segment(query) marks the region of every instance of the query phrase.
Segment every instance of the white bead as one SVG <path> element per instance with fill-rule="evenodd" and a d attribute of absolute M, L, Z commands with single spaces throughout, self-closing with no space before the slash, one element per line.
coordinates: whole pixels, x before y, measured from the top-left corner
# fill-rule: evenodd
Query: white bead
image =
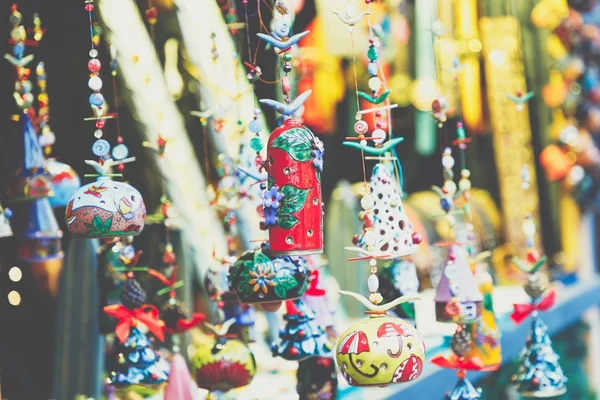
<path fill-rule="evenodd" d="M 454 226 L 455 222 L 455 220 L 454 216 L 450 215 L 447 215 L 446 218 L 450 226 Z"/>
<path fill-rule="evenodd" d="M 457 187 L 453 180 L 448 180 L 444 182 L 444 187 L 447 191 L 448 193 L 448 195 L 452 196 L 456 193 Z"/>
<path fill-rule="evenodd" d="M 372 196 L 368 195 L 363 197 L 362 196 L 361 203 L 360 201 L 361 207 L 365 210 L 369 210 L 373 208 L 375 204 L 375 201 Z"/>
<path fill-rule="evenodd" d="M 363 139 L 363 140 L 360 141 L 360 146 L 362 147 L 366 147 L 367 145 L 367 141 Z"/>
<path fill-rule="evenodd" d="M 371 137 L 373 138 L 373 142 L 376 144 L 380 144 L 384 142 L 387 136 L 385 131 L 381 129 L 377 128 L 379 129 L 376 129 L 372 132 Z"/>
<path fill-rule="evenodd" d="M 449 169 L 453 168 L 455 161 L 453 157 L 448 155 L 444 155 L 442 158 L 442 164 L 444 168 Z"/>
<path fill-rule="evenodd" d="M 372 260 L 369 260 L 369 265 L 372 267 L 376 267 L 377 263 L 378 262 L 374 259 L 370 259 Z"/>
<path fill-rule="evenodd" d="M 100 90 L 102 88 L 103 84 L 101 78 L 97 76 L 93 76 L 89 79 L 88 83 L 88 87 L 92 90 L 96 92 Z"/>
<path fill-rule="evenodd" d="M 459 187 L 462 191 L 466 191 L 471 189 L 471 183 L 469 179 L 464 178 L 459 180 Z"/>
<path fill-rule="evenodd" d="M 374 293 L 378 291 L 379 285 L 379 281 L 377 277 L 377 276 L 372 274 L 372 275 L 369 276 L 368 281 L 368 288 L 370 292 Z"/>
<path fill-rule="evenodd" d="M 371 77 L 368 81 L 368 87 L 373 91 L 378 91 L 382 84 L 381 80 L 377 77 Z"/>
<path fill-rule="evenodd" d="M 530 219 L 525 220 L 522 225 L 522 230 L 525 235 L 529 237 L 533 237 L 536 232 L 536 229 L 534 221 Z"/>

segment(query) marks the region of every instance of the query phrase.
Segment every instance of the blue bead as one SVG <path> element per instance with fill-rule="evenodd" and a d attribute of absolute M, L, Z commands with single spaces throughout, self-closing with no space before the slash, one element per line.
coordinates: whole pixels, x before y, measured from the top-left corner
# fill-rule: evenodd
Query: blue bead
<path fill-rule="evenodd" d="M 372 76 L 377 76 L 378 74 L 378 67 L 376 63 L 372 62 L 370 62 L 367 67 L 367 72 Z"/>
<path fill-rule="evenodd" d="M 100 139 L 95 142 L 94 143 L 92 149 L 93 154 L 99 157 L 102 157 L 109 153 L 110 149 L 110 145 L 107 141 L 103 139 Z"/>
<path fill-rule="evenodd" d="M 4 211 L 4 214 L 7 219 L 10 219 L 11 218 L 13 214 L 12 209 L 8 208 L 7 207 Z"/>
<path fill-rule="evenodd" d="M 99 107 L 103 105 L 104 103 L 104 98 L 102 94 L 100 93 L 92 93 L 89 98 L 89 103 L 94 106 Z"/>
<path fill-rule="evenodd" d="M 13 48 L 13 53 L 15 56 L 20 58 L 23 54 L 25 49 L 25 47 L 23 43 L 16 43 Z"/>
<path fill-rule="evenodd" d="M 452 203 L 449 199 L 445 198 L 441 198 L 443 199 L 440 199 L 440 205 L 442 209 L 446 212 L 450 211 L 452 208 Z"/>
<path fill-rule="evenodd" d="M 117 160 L 121 160 L 127 158 L 129 154 L 129 152 L 127 146 L 123 144 L 119 144 L 114 147 L 112 151 L 112 155 L 113 159 Z"/>
<path fill-rule="evenodd" d="M 262 131 L 263 127 L 262 122 L 257 119 L 254 119 L 249 123 L 248 128 L 252 133 L 258 133 Z"/>

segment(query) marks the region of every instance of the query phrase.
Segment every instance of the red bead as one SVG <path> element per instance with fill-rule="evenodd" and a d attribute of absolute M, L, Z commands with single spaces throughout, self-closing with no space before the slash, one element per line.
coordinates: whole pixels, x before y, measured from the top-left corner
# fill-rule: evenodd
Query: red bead
<path fill-rule="evenodd" d="M 353 244 L 356 245 L 359 243 L 359 239 L 360 239 L 358 235 L 354 235 L 352 241 Z"/>
<path fill-rule="evenodd" d="M 101 119 L 99 119 L 98 121 L 97 119 L 95 126 L 99 129 L 103 129 L 105 125 L 105 121 Z"/>
<path fill-rule="evenodd" d="M 534 385 L 538 385 L 539 383 L 539 379 L 536 377 L 535 376 L 532 380 L 532 382 Z"/>
<path fill-rule="evenodd" d="M 162 148 L 163 147 L 166 145 L 166 140 L 161 136 L 160 135 L 157 142 L 158 144 L 158 146 Z"/>
<path fill-rule="evenodd" d="M 122 144 L 123 142 L 124 141 L 122 136 L 118 136 L 117 139 L 117 143 Z"/>
<path fill-rule="evenodd" d="M 297 336 L 302 339 L 303 338 L 307 335 L 306 334 L 303 330 L 299 330 L 297 333 Z"/>
<path fill-rule="evenodd" d="M 101 68 L 101 64 L 100 60 L 94 58 L 88 61 L 88 68 L 90 72 L 95 73 L 99 72 Z"/>
<path fill-rule="evenodd" d="M 442 108 L 440 101 L 436 99 L 432 103 L 432 110 L 435 112 L 440 112 Z"/>
<path fill-rule="evenodd" d="M 454 261 L 456 259 L 456 255 L 453 253 L 449 253 L 448 258 L 450 261 Z"/>
<path fill-rule="evenodd" d="M 156 23 L 157 15 L 157 11 L 155 7 L 152 7 L 145 11 L 145 16 L 148 23 L 152 24 Z"/>
<path fill-rule="evenodd" d="M 295 347 L 291 347 L 289 350 L 289 353 L 293 356 L 297 356 L 299 354 L 299 350 Z"/>
<path fill-rule="evenodd" d="M 174 252 L 172 251 L 164 251 L 162 259 L 164 264 L 168 265 L 172 265 L 175 264 L 176 260 L 176 256 Z"/>
<path fill-rule="evenodd" d="M 11 12 L 13 12 L 13 13 L 17 11 L 18 9 L 18 7 L 16 3 L 13 3 L 11 6 Z"/>
<path fill-rule="evenodd" d="M 457 373 L 457 377 L 460 379 L 464 379 L 466 376 L 466 372 L 463 370 L 459 370 Z"/>
<path fill-rule="evenodd" d="M 422 242 L 422 238 L 421 234 L 417 232 L 413 232 L 412 236 L 413 244 L 420 244 Z"/>
<path fill-rule="evenodd" d="M 151 374 L 152 381 L 153 380 L 157 380 L 158 378 L 157 374 Z"/>
<path fill-rule="evenodd" d="M 217 307 L 220 309 L 222 309 L 224 306 L 224 302 L 222 301 L 218 301 L 217 303 Z"/>
<path fill-rule="evenodd" d="M 94 5 L 91 3 L 86 3 L 85 6 L 85 10 L 88 12 L 90 12 L 94 10 Z"/>
<path fill-rule="evenodd" d="M 126 276 L 128 279 L 132 279 L 134 276 L 133 272 L 127 272 Z"/>
<path fill-rule="evenodd" d="M 378 117 L 381 117 L 382 113 L 379 111 L 378 111 L 374 114 Z"/>
<path fill-rule="evenodd" d="M 119 164 L 118 166 L 118 170 L 122 172 L 122 170 L 123 172 L 125 168 L 124 164 Z"/>
<path fill-rule="evenodd" d="M 534 249 L 530 249 L 527 254 L 527 261 L 531 263 L 534 263 L 538 261 L 540 257 L 538 252 Z"/>

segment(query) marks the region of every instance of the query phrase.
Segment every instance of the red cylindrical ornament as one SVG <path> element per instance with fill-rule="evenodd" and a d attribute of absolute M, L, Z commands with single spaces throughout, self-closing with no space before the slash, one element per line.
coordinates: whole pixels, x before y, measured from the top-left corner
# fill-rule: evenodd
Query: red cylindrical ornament
<path fill-rule="evenodd" d="M 269 231 L 270 247 L 273 254 L 279 256 L 323 253 L 323 207 L 320 177 L 323 167 L 323 144 L 310 130 L 293 118 L 289 118 L 279 127 L 274 130 L 269 138 L 267 150 L 268 189 L 264 193 L 265 221 Z"/>

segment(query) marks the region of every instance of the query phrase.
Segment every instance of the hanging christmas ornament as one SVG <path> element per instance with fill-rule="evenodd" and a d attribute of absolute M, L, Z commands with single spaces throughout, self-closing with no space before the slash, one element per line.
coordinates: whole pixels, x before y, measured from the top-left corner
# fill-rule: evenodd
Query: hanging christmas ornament
<path fill-rule="evenodd" d="M 297 299 L 305 292 L 308 286 L 308 269 L 302 262 L 300 258 L 291 256 L 279 257 L 274 257 L 269 245 L 265 243 L 258 249 L 244 253 L 231 267 L 229 274 L 229 285 L 242 303 L 260 303 L 263 308 L 268 311 L 276 311 L 280 306 L 282 301 Z"/>
<path fill-rule="evenodd" d="M 382 258 L 396 258 L 413 254 L 418 251 L 418 245 L 421 240 L 420 234 L 414 232 L 404 209 L 401 198 L 401 193 L 396 189 L 400 186 L 393 177 L 388 165 L 379 163 L 374 166 L 369 186 L 371 192 L 362 198 L 360 203 L 363 210 L 359 215 L 363 222 L 363 234 L 354 238 L 353 242 L 364 250 L 366 254 Z"/>
<path fill-rule="evenodd" d="M 10 220 L 13 214 L 12 210 L 9 208 L 3 208 L 0 202 L 0 238 L 10 237 L 14 235 L 11 227 Z"/>
<path fill-rule="evenodd" d="M 531 331 L 525 345 L 519 356 L 519 366 L 516 374 L 512 376 L 512 380 L 520 395 L 524 397 L 539 398 L 548 398 L 563 395 L 567 390 L 566 384 L 567 380 L 559 364 L 559 358 L 552 348 L 552 343 L 547 332 L 547 327 L 539 317 L 536 315 L 532 318 Z"/>
<path fill-rule="evenodd" d="M 207 342 L 197 346 L 191 358 L 192 373 L 199 387 L 212 391 L 226 392 L 232 389 L 248 385 L 252 380 L 256 371 L 256 363 L 252 352 L 244 343 L 233 336 L 226 333 L 235 320 L 229 320 L 219 327 L 206 323 L 205 326 L 214 333 L 214 337 L 207 338 Z"/>
<path fill-rule="evenodd" d="M 17 256 L 19 260 L 28 262 L 45 261 L 63 258 L 64 254 L 62 250 L 62 246 L 61 241 L 63 234 L 60 229 L 51 206 L 47 198 L 40 198 L 31 201 L 15 204 L 14 209 L 14 219 L 15 233 L 19 240 L 17 244 Z"/>
<path fill-rule="evenodd" d="M 435 299 L 436 305 L 436 321 L 441 322 L 470 323 L 480 319 L 483 305 L 483 297 L 480 292 L 474 277 L 467 262 L 465 251 L 457 245 L 454 244 L 450 246 L 447 259 L 442 271 L 441 278 L 437 286 Z"/>
<path fill-rule="evenodd" d="M 160 340 L 164 340 L 164 323 L 158 319 L 158 309 L 154 306 L 145 304 L 146 294 L 130 272 L 121 290 L 121 304 L 105 306 L 103 312 L 119 320 L 115 332 L 118 339 L 118 357 L 116 369 L 109 374 L 109 383 L 115 387 L 117 395 L 121 397 L 131 393 L 136 393 L 144 397 L 149 397 L 161 391 L 168 381 L 168 371 L 164 369 L 160 362 L 160 356 L 147 335 L 149 331 Z"/>
<path fill-rule="evenodd" d="M 291 361 L 301 361 L 313 357 L 328 357 L 332 355 L 331 351 L 332 347 L 328 340 L 327 335 L 315 319 L 315 317 L 311 310 L 300 299 L 293 301 L 286 301 L 286 314 L 284 317 L 286 324 L 280 333 L 278 342 L 273 344 L 271 348 L 273 356 L 278 356 Z"/>
<path fill-rule="evenodd" d="M 514 310 L 510 317 L 517 325 L 530 316 L 532 317 L 531 331 L 524 347 L 519 356 L 519 367 L 512 380 L 518 392 L 524 397 L 541 398 L 555 397 L 565 393 L 567 380 L 559 364 L 559 358 L 552 348 L 552 343 L 548 335 L 546 326 L 539 317 L 539 312 L 548 310 L 555 302 L 555 291 L 549 287 L 549 283 L 546 273 L 541 270 L 546 261 L 546 257 L 540 257 L 534 247 L 535 225 L 529 212 L 525 216 L 522 229 L 527 241 L 528 250 L 526 262 L 513 256 L 513 261 L 527 277 L 524 287 L 525 292 L 530 296 L 531 300 L 529 304 L 514 304 Z M 522 173 L 522 187 L 526 192 L 530 187 L 530 178 L 527 166 L 523 166 Z"/>
<path fill-rule="evenodd" d="M 87 164 L 93 166 L 98 174 L 89 176 L 97 177 L 96 182 L 85 185 L 78 189 L 68 203 L 65 216 L 69 231 L 74 237 L 87 238 L 108 238 L 122 236 L 131 236 L 139 234 L 144 227 L 146 216 L 146 209 L 141 194 L 134 188 L 127 183 L 114 181 L 109 178 L 122 175 L 111 173 L 112 166 L 117 166 L 121 172 L 124 168 L 124 164 L 136 160 L 128 157 L 127 147 L 123 143 L 123 138 L 117 133 L 117 145 L 113 147 L 111 159 L 111 144 L 103 138 L 106 120 L 112 118 L 117 115 L 107 115 L 108 106 L 101 92 L 103 83 L 99 73 L 102 64 L 98 58 L 98 51 L 96 47 L 99 41 L 99 37 L 95 32 L 93 22 L 94 0 L 86 0 L 85 7 L 89 17 L 91 41 L 90 60 L 87 65 L 91 75 L 87 85 L 93 92 L 89 97 L 89 102 L 95 116 L 84 120 L 95 120 L 96 130 L 93 135 L 97 140 L 93 143 L 92 150 L 93 154 L 98 157 L 98 161 L 85 160 Z"/>
<path fill-rule="evenodd" d="M 299 400 L 333 400 L 337 398 L 338 387 L 337 374 L 333 358 L 329 357 L 313 357 L 300 362 L 297 371 L 297 392 L 299 396 Z"/>
<path fill-rule="evenodd" d="M 352 296 L 370 310 L 365 313 L 370 316 L 350 326 L 339 338 L 336 348 L 336 360 L 343 377 L 351 386 L 387 386 L 392 384 L 408 382 L 420 376 L 425 358 L 425 346 L 421 337 L 414 327 L 402 319 L 386 316 L 386 312 L 404 302 L 416 300 L 419 298 L 411 297 L 399 298 L 385 305 L 376 305 L 362 296 L 351 292 L 340 291 L 340 294 Z"/>
<path fill-rule="evenodd" d="M 80 188 L 81 184 L 80 178 L 73 169 L 72 167 L 53 158 L 46 159 L 46 168 L 51 180 L 53 194 L 48 198 L 52 207 L 65 207 L 78 189 Z"/>
<path fill-rule="evenodd" d="M 273 29 L 270 36 L 262 33 L 256 35 L 274 47 L 282 57 L 284 76 L 280 79 L 284 103 L 269 99 L 263 99 L 259 101 L 283 115 L 284 122 L 272 132 L 267 144 L 267 158 L 265 165 L 268 175 L 268 186 L 263 195 L 265 224 L 269 231 L 270 246 L 274 255 L 301 255 L 323 253 L 323 215 L 324 209 L 321 190 L 321 173 L 323 169 L 323 143 L 306 127 L 294 118 L 310 95 L 310 90 L 301 94 L 292 102 L 290 98 L 291 87 L 289 75 L 292 69 L 290 48 L 310 32 L 306 31 L 290 36 L 291 22 L 288 15 L 279 15 L 273 22 Z"/>
<path fill-rule="evenodd" d="M 478 357 L 481 361 L 485 370 L 496 370 L 500 365 L 502 361 L 501 342 L 501 333 L 499 328 L 494 310 L 492 297 L 494 285 L 492 277 L 488 271 L 488 265 L 484 260 L 492 255 L 489 251 L 477 255 L 469 260 L 473 272 L 480 291 L 483 296 L 483 305 L 481 319 L 467 326 L 472 338 L 472 347 L 465 357 L 470 358 Z"/>
<path fill-rule="evenodd" d="M 315 315 L 316 322 L 328 332 L 329 336 L 334 332 L 334 319 L 335 311 L 328 301 L 326 290 L 320 287 L 320 274 L 319 270 L 313 270 L 310 275 L 309 287 L 302 297 L 302 300 Z"/>
<path fill-rule="evenodd" d="M 111 180 L 110 168 L 115 164 L 133 161 L 133 159 L 121 160 L 117 162 L 109 159 L 102 164 L 86 159 L 87 164 L 92 166 L 98 171 L 97 180 L 78 189 L 67 205 L 66 216 L 69 232 L 76 237 L 89 238 L 100 237 L 105 238 L 136 235 L 140 233 L 144 227 L 146 215 L 146 208 L 142 197 L 138 190 L 126 183 Z"/>
<path fill-rule="evenodd" d="M 377 275 L 379 279 L 380 285 L 379 289 L 383 297 L 383 302 L 389 302 L 399 297 L 406 296 L 411 297 L 417 295 L 420 283 L 417 273 L 416 265 L 412 261 L 405 259 L 399 259 L 391 262 L 380 269 Z M 415 308 L 413 302 L 404 302 L 391 310 L 396 316 L 411 321 L 415 321 Z"/>

